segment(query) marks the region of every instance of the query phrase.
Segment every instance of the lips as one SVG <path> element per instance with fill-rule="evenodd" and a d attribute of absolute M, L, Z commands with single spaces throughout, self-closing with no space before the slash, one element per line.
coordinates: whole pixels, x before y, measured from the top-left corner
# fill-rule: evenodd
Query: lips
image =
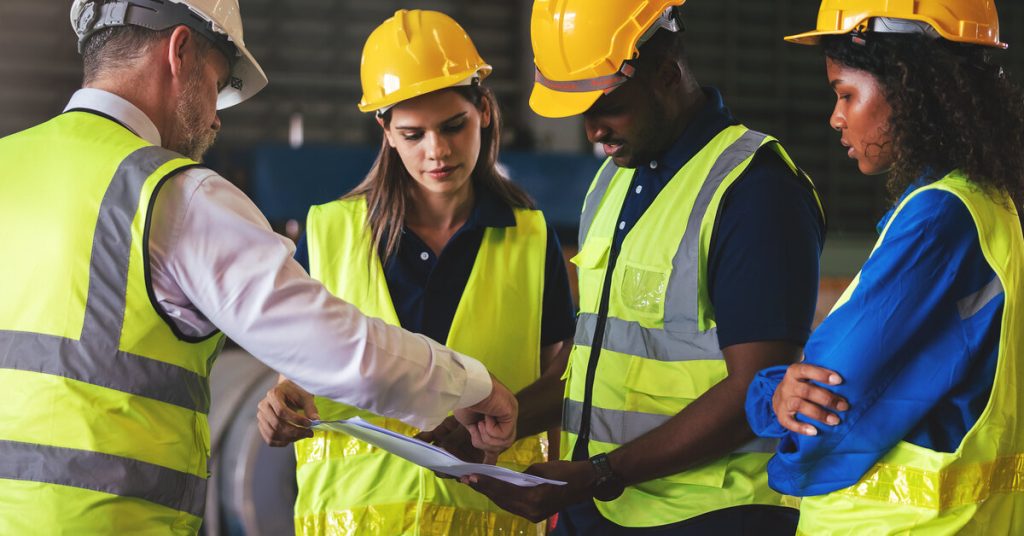
<path fill-rule="evenodd" d="M 452 173 L 460 166 L 444 166 L 442 167 L 436 168 L 426 171 L 426 175 L 436 180 L 444 179 L 452 175 Z"/>
<path fill-rule="evenodd" d="M 840 139 L 842 140 L 840 142 L 843 147 L 848 149 L 847 154 L 849 158 L 854 158 L 854 149 L 852 145 L 844 139 Z"/>
<path fill-rule="evenodd" d="M 602 145 L 604 152 L 607 157 L 614 157 L 622 148 L 622 143 L 602 143 Z"/>

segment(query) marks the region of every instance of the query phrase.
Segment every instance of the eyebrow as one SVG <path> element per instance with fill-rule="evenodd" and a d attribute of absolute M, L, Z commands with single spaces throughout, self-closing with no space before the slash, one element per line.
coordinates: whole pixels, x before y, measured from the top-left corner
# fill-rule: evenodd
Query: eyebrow
<path fill-rule="evenodd" d="M 829 83 L 830 87 L 834 89 L 836 85 L 841 84 L 839 83 L 844 83 L 844 79 L 838 79 L 838 78 L 833 80 Z"/>
<path fill-rule="evenodd" d="M 461 112 L 446 119 L 442 121 L 442 124 L 446 124 L 450 123 L 467 115 L 467 112 Z M 396 126 L 395 129 L 398 130 L 422 130 L 424 127 L 410 126 Z"/>

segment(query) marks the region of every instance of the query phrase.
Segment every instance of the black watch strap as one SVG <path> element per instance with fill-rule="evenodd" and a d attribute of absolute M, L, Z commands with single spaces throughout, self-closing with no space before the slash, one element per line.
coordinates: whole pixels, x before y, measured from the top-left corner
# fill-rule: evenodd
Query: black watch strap
<path fill-rule="evenodd" d="M 601 453 L 590 458 L 589 460 L 597 475 L 594 498 L 603 501 L 609 501 L 614 499 L 621 495 L 624 490 L 624 486 L 621 479 L 613 471 L 609 460 L 607 454 Z"/>

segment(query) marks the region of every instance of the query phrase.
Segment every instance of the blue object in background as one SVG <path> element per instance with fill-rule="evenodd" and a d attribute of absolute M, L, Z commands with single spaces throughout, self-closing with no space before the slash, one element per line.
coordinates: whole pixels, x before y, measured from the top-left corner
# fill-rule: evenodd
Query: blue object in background
<path fill-rule="evenodd" d="M 328 202 L 348 192 L 364 178 L 376 158 L 378 147 L 362 146 L 307 145 L 297 149 L 284 145 L 259 145 L 247 153 L 248 194 L 272 223 L 296 220 L 303 223 L 310 206 Z M 536 153 L 520 151 L 502 151 L 500 164 L 511 180 L 522 186 L 535 200 L 551 225 L 558 229 L 563 243 L 575 244 L 580 211 L 589 186 L 602 161 L 588 154 Z"/>

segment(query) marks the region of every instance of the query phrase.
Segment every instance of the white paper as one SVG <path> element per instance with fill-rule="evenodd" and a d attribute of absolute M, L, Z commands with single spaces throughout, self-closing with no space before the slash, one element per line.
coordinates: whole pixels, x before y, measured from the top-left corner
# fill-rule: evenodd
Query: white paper
<path fill-rule="evenodd" d="M 465 462 L 437 446 L 376 426 L 360 418 L 356 417 L 348 420 L 328 421 L 314 421 L 312 428 L 345 433 L 364 441 L 413 463 L 442 474 L 458 477 L 474 474 L 489 476 L 520 487 L 531 487 L 542 484 L 564 485 L 566 482 L 551 480 L 493 465 Z"/>

